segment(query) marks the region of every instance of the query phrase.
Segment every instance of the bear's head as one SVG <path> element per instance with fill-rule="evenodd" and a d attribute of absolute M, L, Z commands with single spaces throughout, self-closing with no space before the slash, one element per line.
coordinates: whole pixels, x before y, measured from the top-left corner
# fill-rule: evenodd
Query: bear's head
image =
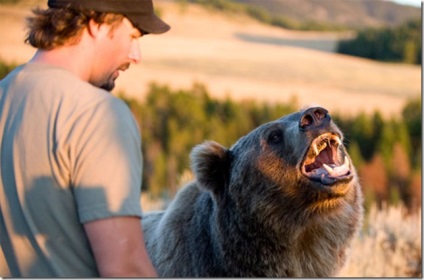
<path fill-rule="evenodd" d="M 355 170 L 343 144 L 343 135 L 339 128 L 335 125 L 326 109 L 319 107 L 313 107 L 283 117 L 277 120 L 261 125 L 240 139 L 229 149 L 213 141 L 208 141 L 195 147 L 191 154 L 192 167 L 200 187 L 211 192 L 215 201 L 223 207 L 237 207 L 237 211 L 258 217 L 265 220 L 269 217 L 299 222 L 317 214 L 322 215 L 331 215 L 338 212 L 355 211 L 361 201 L 360 188 Z"/>

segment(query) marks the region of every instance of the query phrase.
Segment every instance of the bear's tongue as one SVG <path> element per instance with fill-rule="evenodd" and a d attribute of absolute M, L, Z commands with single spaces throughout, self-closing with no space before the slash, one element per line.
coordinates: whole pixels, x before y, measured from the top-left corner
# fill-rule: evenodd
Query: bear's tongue
<path fill-rule="evenodd" d="M 326 175 L 330 177 L 335 178 L 345 175 L 349 172 L 349 162 L 346 156 L 344 158 L 344 162 L 343 164 L 339 166 L 333 163 L 334 164 L 327 164 L 323 163 L 321 166 L 323 167 L 318 167 L 309 171 L 310 174 L 321 178 Z"/>

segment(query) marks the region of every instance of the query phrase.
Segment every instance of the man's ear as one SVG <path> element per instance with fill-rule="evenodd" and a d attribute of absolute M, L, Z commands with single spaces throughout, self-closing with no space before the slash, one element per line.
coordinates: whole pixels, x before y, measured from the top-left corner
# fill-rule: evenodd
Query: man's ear
<path fill-rule="evenodd" d="M 106 24 L 102 24 L 98 23 L 92 19 L 90 19 L 88 23 L 87 28 L 88 33 L 91 37 L 95 38 L 99 37 L 102 33 L 103 32 L 109 32 L 109 30 L 110 26 Z"/>

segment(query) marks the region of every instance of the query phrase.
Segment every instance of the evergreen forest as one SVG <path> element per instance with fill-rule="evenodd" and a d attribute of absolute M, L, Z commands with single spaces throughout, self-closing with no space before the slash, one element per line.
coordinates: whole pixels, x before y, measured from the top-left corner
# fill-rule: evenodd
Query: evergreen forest
<path fill-rule="evenodd" d="M 372 28 L 366 28 L 357 32 L 357 36 L 353 39 L 349 40 L 344 40 L 339 42 L 337 52 L 339 53 L 362 57 L 381 61 L 394 62 L 399 62 L 413 64 L 421 64 L 422 60 L 421 27 L 421 20 L 419 19 L 407 21 L 408 22 L 396 27 Z"/>

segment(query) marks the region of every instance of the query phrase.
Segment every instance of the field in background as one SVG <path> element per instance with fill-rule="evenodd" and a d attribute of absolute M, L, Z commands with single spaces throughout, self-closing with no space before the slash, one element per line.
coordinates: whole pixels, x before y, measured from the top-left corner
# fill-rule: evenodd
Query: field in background
<path fill-rule="evenodd" d="M 248 99 L 270 102 L 287 102 L 295 96 L 301 105 L 319 104 L 333 111 L 351 115 L 363 111 L 370 113 L 377 109 L 386 116 L 397 115 L 408 99 L 420 95 L 421 78 L 419 66 L 383 63 L 327 52 L 336 40 L 349 34 L 291 31 L 263 25 L 246 17 L 226 14 L 206 10 L 198 6 L 178 4 L 172 1 L 156 0 L 156 5 L 162 16 L 173 28 L 164 35 L 149 35 L 141 39 L 142 62 L 121 75 L 118 81 L 116 92 L 123 92 L 127 95 L 142 100 L 146 93 L 147 86 L 150 81 L 169 85 L 173 88 L 189 88 L 194 81 L 205 84 L 214 96 L 224 98 L 228 95 L 235 100 Z M 23 44 L 24 35 L 24 16 L 28 14 L 29 7 L 0 5 L 0 57 L 7 62 L 23 63 L 32 56 L 34 50 Z"/>

